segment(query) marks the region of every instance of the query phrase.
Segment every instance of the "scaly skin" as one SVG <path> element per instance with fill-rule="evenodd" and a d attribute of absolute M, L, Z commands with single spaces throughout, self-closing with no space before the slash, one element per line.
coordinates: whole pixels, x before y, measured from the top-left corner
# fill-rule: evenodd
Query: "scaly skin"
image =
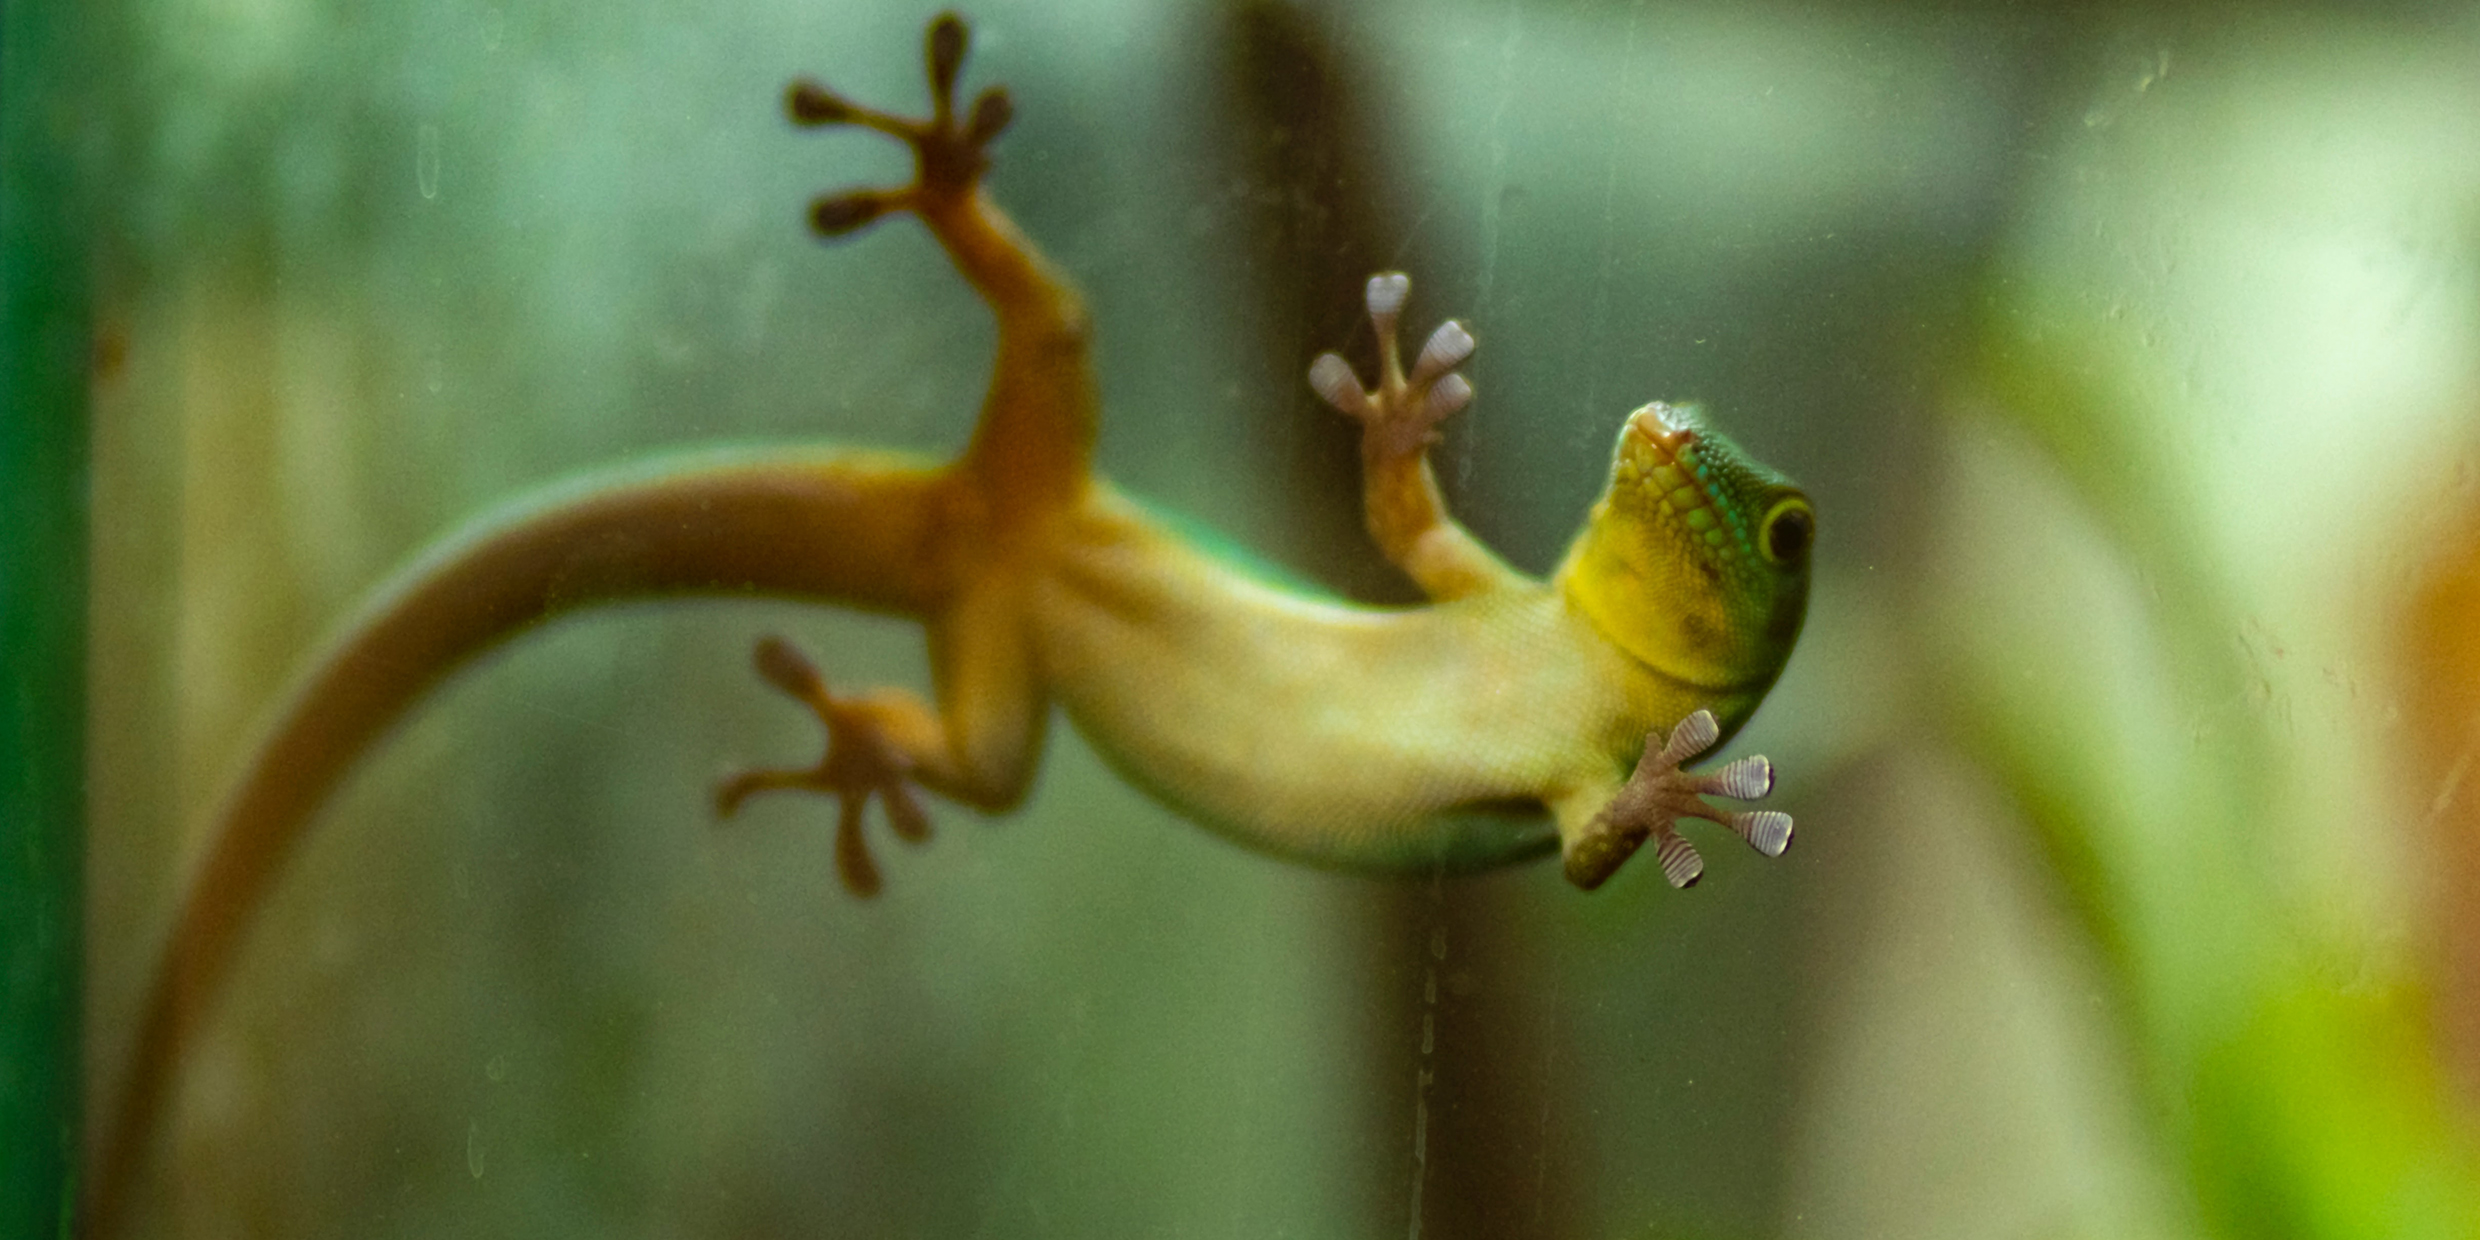
<path fill-rule="evenodd" d="M 909 186 L 821 198 L 809 215 L 821 235 L 847 234 L 894 212 L 919 217 L 997 316 L 994 375 L 968 448 L 948 464 L 828 451 L 707 456 L 594 480 L 483 521 L 401 575 L 312 669 L 228 797 L 156 980 L 119 1110 L 90 1179 L 89 1235 L 110 1235 L 184 1049 L 213 1002 L 258 906 L 325 797 L 407 708 L 473 657 L 562 613 L 607 602 L 696 593 L 796 597 L 918 618 L 930 646 L 934 701 L 894 688 L 839 695 L 789 642 L 761 641 L 757 670 L 820 716 L 830 741 L 815 767 L 745 772 L 717 790 L 720 811 L 773 788 L 825 791 L 841 802 L 835 853 L 847 887 L 866 896 L 882 882 L 863 835 L 865 803 L 879 797 L 899 835 L 928 835 L 914 786 L 995 813 L 1024 798 L 1053 701 L 1126 777 L 1178 810 L 1254 847 L 1325 866 L 1361 870 L 1490 866 L 1559 849 L 1576 884 L 1595 887 L 1650 838 L 1673 884 L 1693 883 L 1702 865 L 1673 827 L 1680 815 L 1725 821 L 1770 856 L 1789 841 L 1788 817 L 1715 810 L 1699 795 L 1763 796 L 1771 777 L 1760 757 L 1699 777 L 1678 768 L 1744 722 L 1783 668 L 1804 615 L 1813 514 L 1800 492 L 1677 408 L 1646 405 L 1621 430 L 1610 488 L 1551 581 L 1512 570 L 1447 515 L 1426 455 L 1437 423 L 1469 402 L 1470 334 L 1448 323 L 1405 372 L 1394 332 L 1409 284 L 1400 274 L 1372 278 L 1369 299 L 1384 363 L 1374 391 L 1330 354 L 1310 369 L 1319 394 L 1362 422 L 1366 512 L 1374 540 L 1434 601 L 1414 609 L 1361 607 L 1282 589 L 1182 540 L 1091 472 L 1096 406 L 1082 298 L 981 190 L 986 145 L 1009 121 L 1007 96 L 989 90 L 960 118 L 952 102 L 966 31 L 946 15 L 931 24 L 927 57 L 935 111 L 920 123 L 866 109 L 804 81 L 788 97 L 796 124 L 869 126 L 912 145 L 917 175 Z"/>

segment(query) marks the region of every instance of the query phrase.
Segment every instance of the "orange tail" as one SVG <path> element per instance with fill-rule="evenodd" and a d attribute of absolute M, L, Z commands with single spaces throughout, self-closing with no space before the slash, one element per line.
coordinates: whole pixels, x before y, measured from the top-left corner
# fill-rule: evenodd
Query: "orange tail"
<path fill-rule="evenodd" d="M 486 519 L 404 572 L 319 660 L 282 710 L 225 802 L 149 993 L 120 1104 L 89 1175 L 85 1235 L 113 1235 L 189 1040 L 212 1007 L 257 910 L 317 810 L 355 763 L 417 700 L 471 659 L 562 613 L 602 603 L 689 594 L 805 597 L 873 610 L 919 615 L 928 598 L 924 551 L 940 537 L 942 473 L 912 460 L 858 454 L 801 456 L 776 449 L 761 457 L 716 457 L 594 480 Z"/>

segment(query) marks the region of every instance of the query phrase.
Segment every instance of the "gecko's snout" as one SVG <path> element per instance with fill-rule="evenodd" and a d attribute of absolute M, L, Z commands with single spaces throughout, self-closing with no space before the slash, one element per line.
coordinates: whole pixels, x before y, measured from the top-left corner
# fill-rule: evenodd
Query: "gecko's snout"
<path fill-rule="evenodd" d="M 1626 423 L 1626 430 L 1658 443 L 1677 441 L 1694 442 L 1697 417 L 1694 407 L 1654 401 L 1631 412 Z"/>

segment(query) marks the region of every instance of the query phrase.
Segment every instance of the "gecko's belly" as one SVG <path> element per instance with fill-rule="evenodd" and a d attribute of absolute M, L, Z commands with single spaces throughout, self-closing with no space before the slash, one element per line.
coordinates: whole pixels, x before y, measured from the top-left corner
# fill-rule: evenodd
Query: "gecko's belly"
<path fill-rule="evenodd" d="M 1324 864 L 1353 867 L 1481 866 L 1540 853 L 1555 845 L 1555 831 L 1538 800 L 1612 765 L 1600 736 L 1622 689 L 1599 682 L 1546 593 L 1414 609 L 1372 610 L 1307 598 L 1242 578 L 1186 548 L 1147 547 L 1144 555 L 1096 556 L 1047 583 L 1034 611 L 1045 680 L 1083 732 L 1124 775 L 1179 810 L 1257 847 Z"/>

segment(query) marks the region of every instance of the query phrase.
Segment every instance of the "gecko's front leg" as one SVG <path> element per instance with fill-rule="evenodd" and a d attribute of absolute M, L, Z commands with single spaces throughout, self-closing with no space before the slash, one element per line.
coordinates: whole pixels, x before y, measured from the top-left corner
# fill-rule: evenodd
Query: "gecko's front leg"
<path fill-rule="evenodd" d="M 1648 735 L 1644 753 L 1628 780 L 1571 836 L 1565 850 L 1565 871 L 1572 882 L 1587 890 L 1598 886 L 1650 838 L 1663 874 L 1673 887 L 1684 888 L 1697 883 L 1705 866 L 1693 846 L 1675 830 L 1680 818 L 1697 817 L 1729 826 L 1761 854 L 1776 858 L 1786 850 L 1794 834 L 1792 817 L 1779 811 L 1731 811 L 1712 806 L 1704 796 L 1750 801 L 1766 796 L 1772 787 L 1772 766 L 1763 755 L 1741 758 L 1701 776 L 1681 770 L 1683 764 L 1714 745 L 1720 728 L 1711 712 L 1695 710 L 1663 741 L 1658 730 Z M 1584 813 L 1581 807 L 1561 806 L 1562 815 Z"/>
<path fill-rule="evenodd" d="M 1380 350 L 1380 375 L 1375 389 L 1364 389 L 1349 364 L 1335 352 L 1319 355 L 1308 372 L 1309 383 L 1325 401 L 1362 424 L 1365 520 L 1371 536 L 1385 554 L 1437 601 L 1464 597 L 1524 580 L 1448 514 L 1427 454 L 1439 437 L 1436 426 L 1471 402 L 1474 388 L 1456 369 L 1473 354 L 1476 342 L 1462 323 L 1449 319 L 1431 334 L 1408 375 L 1402 367 L 1396 329 L 1411 286 L 1402 273 L 1380 273 L 1366 283 L 1366 304 Z"/>

